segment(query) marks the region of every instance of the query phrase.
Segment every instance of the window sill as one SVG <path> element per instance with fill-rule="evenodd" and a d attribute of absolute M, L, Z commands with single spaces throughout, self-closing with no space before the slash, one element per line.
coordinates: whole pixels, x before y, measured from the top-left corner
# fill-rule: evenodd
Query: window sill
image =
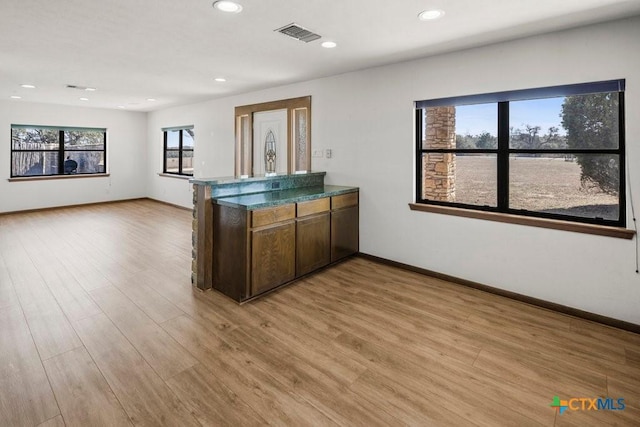
<path fill-rule="evenodd" d="M 170 178 L 174 178 L 179 179 L 188 180 L 194 177 L 190 175 L 168 174 L 170 173 L 158 173 L 158 176 Z"/>
<path fill-rule="evenodd" d="M 26 177 L 19 177 L 9 178 L 8 181 L 11 182 L 38 181 L 43 180 L 72 179 L 81 178 L 95 178 L 108 177 L 111 175 L 108 173 L 97 173 L 95 174 L 79 174 L 57 175 L 40 176 Z"/>
<path fill-rule="evenodd" d="M 625 228 L 605 226 L 548 219 L 541 218 L 527 217 L 517 215 L 480 211 L 450 207 L 413 203 L 409 203 L 410 210 L 465 217 L 468 218 L 481 219 L 506 223 L 530 226 L 597 235 L 627 239 L 631 239 L 635 236 L 636 232 Z"/>

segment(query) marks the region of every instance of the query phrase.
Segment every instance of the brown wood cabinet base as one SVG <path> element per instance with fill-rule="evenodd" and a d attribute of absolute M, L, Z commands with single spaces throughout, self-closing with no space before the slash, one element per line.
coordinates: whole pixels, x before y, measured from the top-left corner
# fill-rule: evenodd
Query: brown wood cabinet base
<path fill-rule="evenodd" d="M 320 214 L 298 219 L 296 221 L 296 276 L 298 277 L 328 265 L 331 261 L 330 245 L 331 239 L 331 215 L 328 211 Z"/>
<path fill-rule="evenodd" d="M 213 257 L 213 288 L 241 303 L 253 299 L 354 254 L 359 251 L 359 219 L 358 192 L 255 210 L 247 210 L 222 205 L 214 204 L 213 227 L 214 244 Z"/>
<path fill-rule="evenodd" d="M 236 300 L 240 305 L 249 302 L 267 295 L 277 291 L 290 285 L 292 285 L 306 278 L 314 275 L 331 268 L 344 262 L 354 257 L 359 255 L 359 253 L 354 253 L 337 261 L 331 263 L 300 276 L 296 276 L 293 280 L 272 288 L 264 292 L 251 297 L 249 297 L 240 301 Z"/>
<path fill-rule="evenodd" d="M 251 231 L 251 295 L 257 295 L 296 278 L 295 261 L 296 227 L 294 221 L 288 221 L 280 224 L 262 229 Z"/>

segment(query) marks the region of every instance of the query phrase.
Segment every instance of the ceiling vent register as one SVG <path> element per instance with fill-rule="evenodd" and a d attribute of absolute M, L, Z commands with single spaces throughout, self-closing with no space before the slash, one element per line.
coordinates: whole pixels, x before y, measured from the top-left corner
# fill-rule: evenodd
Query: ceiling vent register
<path fill-rule="evenodd" d="M 278 29 L 274 30 L 280 33 L 298 40 L 302 41 L 306 43 L 319 39 L 321 36 L 306 29 L 295 23 L 292 23 Z"/>
<path fill-rule="evenodd" d="M 67 84 L 66 87 L 67 88 L 71 89 L 82 90 L 92 89 L 85 86 L 81 86 L 77 85 Z"/>

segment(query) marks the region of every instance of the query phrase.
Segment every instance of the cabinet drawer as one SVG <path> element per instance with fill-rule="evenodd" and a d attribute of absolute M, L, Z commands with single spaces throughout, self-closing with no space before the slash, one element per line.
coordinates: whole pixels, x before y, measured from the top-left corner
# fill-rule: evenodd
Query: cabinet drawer
<path fill-rule="evenodd" d="M 253 228 L 267 225 L 295 218 L 295 204 L 286 204 L 288 205 L 277 206 L 277 207 L 261 209 L 252 211 L 251 216 L 251 225 Z"/>
<path fill-rule="evenodd" d="M 318 213 L 329 211 L 330 207 L 330 201 L 328 197 L 319 199 L 313 200 L 297 203 L 297 217 L 301 217 Z"/>
<path fill-rule="evenodd" d="M 338 209 L 346 207 L 358 205 L 358 192 L 354 192 L 331 197 L 331 209 Z"/>

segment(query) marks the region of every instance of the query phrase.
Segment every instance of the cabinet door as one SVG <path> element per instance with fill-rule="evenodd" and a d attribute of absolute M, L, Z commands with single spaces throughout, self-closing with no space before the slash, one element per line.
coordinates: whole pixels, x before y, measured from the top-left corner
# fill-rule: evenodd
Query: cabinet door
<path fill-rule="evenodd" d="M 296 223 L 296 276 L 300 276 L 322 267 L 328 265 L 330 261 L 330 215 L 327 211 L 326 213 L 298 219 Z"/>
<path fill-rule="evenodd" d="M 252 297 L 294 279 L 295 275 L 295 222 L 291 221 L 266 228 L 251 231 L 251 263 L 252 267 L 251 274 L 251 283 Z"/>
<path fill-rule="evenodd" d="M 336 261 L 358 252 L 359 250 L 359 208 L 358 205 L 336 210 L 331 213 L 331 262 Z"/>

